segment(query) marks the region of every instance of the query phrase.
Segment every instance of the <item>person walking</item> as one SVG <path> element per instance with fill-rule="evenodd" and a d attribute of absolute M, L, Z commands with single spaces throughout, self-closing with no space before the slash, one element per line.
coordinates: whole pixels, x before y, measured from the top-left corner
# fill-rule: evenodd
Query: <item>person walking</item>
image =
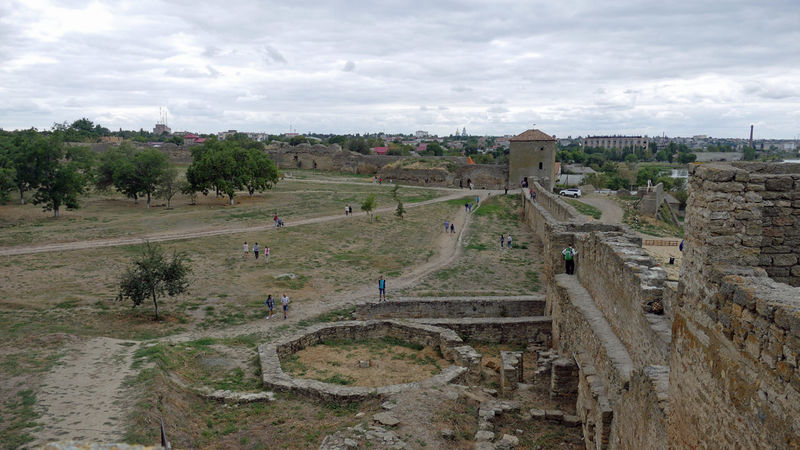
<path fill-rule="evenodd" d="M 503 234 L 501 234 L 500 239 L 500 243 L 501 249 L 504 248 L 505 238 Z"/>
<path fill-rule="evenodd" d="M 378 281 L 379 295 L 379 301 L 384 301 L 386 300 L 386 296 L 385 291 L 386 282 L 383 276 L 381 275 Z"/>
<path fill-rule="evenodd" d="M 281 302 L 283 310 L 284 319 L 287 319 L 287 315 L 290 301 L 289 297 L 285 294 L 284 293 L 281 299 Z"/>
<path fill-rule="evenodd" d="M 349 214 L 349 205 L 344 206 L 345 214 L 347 217 Z"/>
<path fill-rule="evenodd" d="M 450 232 L 451 234 L 455 234 L 455 231 L 453 223 L 451 223 L 450 226 Z"/>
<path fill-rule="evenodd" d="M 444 222 L 445 233 L 447 233 L 449 230 L 449 222 L 450 221 L 446 220 Z"/>
<path fill-rule="evenodd" d="M 254 255 L 254 256 L 257 261 L 259 254 L 259 246 L 257 242 L 255 242 L 253 247 Z"/>
<path fill-rule="evenodd" d="M 512 238 L 510 234 L 507 237 L 507 248 L 510 249 L 512 248 Z"/>
<path fill-rule="evenodd" d="M 575 268 L 574 259 L 575 255 L 577 255 L 577 250 L 573 248 L 572 243 L 561 252 L 564 257 L 565 263 L 565 272 L 570 275 L 574 274 L 574 266 Z"/>
<path fill-rule="evenodd" d="M 273 223 L 277 225 L 278 217 L 277 211 L 276 213 L 275 211 L 273 218 Z"/>
<path fill-rule="evenodd" d="M 264 305 L 268 307 L 268 312 L 266 318 L 267 320 L 271 319 L 272 316 L 274 312 L 274 308 L 275 304 L 274 300 L 271 295 L 270 293 L 266 299 L 266 300 Z"/>
<path fill-rule="evenodd" d="M 248 241 L 244 241 L 243 248 L 243 259 L 246 259 L 249 255 L 249 246 L 247 242 Z"/>
<path fill-rule="evenodd" d="M 504 189 L 504 195 L 507 195 L 508 191 L 508 186 L 506 185 Z"/>
<path fill-rule="evenodd" d="M 348 205 L 349 215 L 351 216 L 353 215 L 353 211 L 352 206 Z"/>
<path fill-rule="evenodd" d="M 264 254 L 265 264 L 268 263 L 270 254 L 270 248 L 267 246 L 265 246 L 264 250 Z"/>
<path fill-rule="evenodd" d="M 465 202 L 464 207 L 465 205 L 465 212 L 469 212 L 469 202 Z"/>
<path fill-rule="evenodd" d="M 479 196 L 476 196 L 476 207 L 480 206 L 479 205 L 480 200 Z"/>

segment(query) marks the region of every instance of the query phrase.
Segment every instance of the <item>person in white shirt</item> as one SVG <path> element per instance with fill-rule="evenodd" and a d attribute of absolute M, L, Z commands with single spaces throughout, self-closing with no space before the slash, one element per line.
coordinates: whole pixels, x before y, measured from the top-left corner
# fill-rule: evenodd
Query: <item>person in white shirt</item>
<path fill-rule="evenodd" d="M 245 241 L 243 245 L 243 259 L 246 259 L 249 255 L 249 247 L 247 241 Z"/>
<path fill-rule="evenodd" d="M 283 309 L 284 319 L 288 319 L 287 318 L 288 309 L 290 301 L 289 297 L 285 294 L 284 294 L 281 299 L 281 303 L 283 307 Z"/>

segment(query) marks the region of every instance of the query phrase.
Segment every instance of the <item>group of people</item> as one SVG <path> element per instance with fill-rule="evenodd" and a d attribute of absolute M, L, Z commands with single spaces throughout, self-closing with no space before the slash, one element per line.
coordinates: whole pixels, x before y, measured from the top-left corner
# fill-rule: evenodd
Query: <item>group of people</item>
<path fill-rule="evenodd" d="M 348 216 L 353 214 L 352 207 L 352 206 L 348 204 L 344 207 L 345 211 L 345 215 Z"/>
<path fill-rule="evenodd" d="M 504 244 L 508 243 L 507 244 L 507 248 L 510 249 L 512 248 L 512 238 L 510 234 L 510 232 L 507 237 L 507 238 L 502 234 L 501 233 L 500 240 L 500 247 L 504 249 Z"/>
<path fill-rule="evenodd" d="M 268 308 L 267 316 L 265 317 L 268 321 L 272 317 L 274 312 L 275 301 L 270 293 L 266 299 L 264 306 Z M 281 299 L 281 303 L 283 311 L 283 318 L 286 319 L 288 318 L 288 313 L 290 298 L 284 293 Z"/>
<path fill-rule="evenodd" d="M 243 249 L 243 260 L 249 257 L 250 251 L 248 242 L 244 240 Z M 261 251 L 259 245 L 256 241 L 253 245 L 253 253 L 256 260 L 258 259 Z M 263 250 L 264 260 L 265 263 L 268 263 L 269 258 L 270 254 L 270 249 L 268 246 L 264 246 Z"/>
<path fill-rule="evenodd" d="M 273 218 L 274 226 L 277 228 L 283 227 L 284 225 L 284 223 L 282 219 L 278 216 L 277 212 L 275 212 Z"/>
<path fill-rule="evenodd" d="M 444 225 L 444 229 L 445 233 L 455 233 L 455 230 L 454 223 L 451 222 L 447 220 L 445 220 Z"/>

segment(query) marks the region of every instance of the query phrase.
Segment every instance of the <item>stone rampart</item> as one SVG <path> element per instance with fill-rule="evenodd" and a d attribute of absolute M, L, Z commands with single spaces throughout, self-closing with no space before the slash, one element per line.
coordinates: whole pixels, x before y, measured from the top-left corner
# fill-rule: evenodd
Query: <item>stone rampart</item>
<path fill-rule="evenodd" d="M 391 301 L 363 303 L 356 306 L 354 317 L 359 320 L 385 319 L 392 318 L 432 318 L 455 317 L 465 318 L 470 317 L 509 317 L 544 316 L 545 301 L 543 296 L 523 296 L 517 297 L 477 296 L 473 297 L 402 298 Z"/>
<path fill-rule="evenodd" d="M 613 232 L 583 233 L 577 240 L 579 250 L 580 262 L 586 269 L 577 271 L 578 279 L 587 290 L 615 333 L 623 343 L 638 367 L 654 364 L 666 365 L 669 358 L 671 323 L 666 315 L 649 314 L 646 310 L 648 303 L 662 299 L 667 274 L 641 247 L 641 239 L 630 240 L 626 234 Z"/>
<path fill-rule="evenodd" d="M 797 364 L 800 347 L 800 288 L 795 274 L 800 203 L 800 164 L 733 163 L 690 166 L 691 188 L 686 217 L 687 235 L 673 327 L 673 345 L 671 355 L 669 441 L 677 447 L 800 448 L 800 371 Z"/>
<path fill-rule="evenodd" d="M 520 318 L 470 318 L 454 319 L 450 318 L 432 319 L 410 319 L 410 321 L 450 329 L 454 331 L 465 340 L 482 342 L 526 344 L 533 343 L 544 346 L 549 346 L 551 342 L 551 333 L 552 325 L 550 317 L 522 317 Z"/>
<path fill-rule="evenodd" d="M 675 289 L 666 289 L 666 274 L 641 248 L 642 240 L 626 227 L 586 221 L 557 196 L 544 192 L 535 183 L 536 199 L 524 198 L 523 205 L 525 220 L 541 239 L 544 250 L 543 278 L 547 287 L 547 310 L 553 318 L 553 346 L 564 356 L 583 354 L 579 365 L 577 409 L 583 421 L 584 438 L 588 447 L 607 448 L 666 448 L 667 388 L 671 316 L 649 314 L 644 307 L 653 300 L 675 299 Z M 561 249 L 572 243 L 578 251 L 575 276 L 565 275 Z"/>

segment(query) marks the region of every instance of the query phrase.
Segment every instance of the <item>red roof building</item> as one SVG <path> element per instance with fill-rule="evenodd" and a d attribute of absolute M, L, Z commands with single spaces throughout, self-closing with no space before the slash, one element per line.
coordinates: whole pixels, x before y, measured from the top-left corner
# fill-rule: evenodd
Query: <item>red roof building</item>
<path fill-rule="evenodd" d="M 388 152 L 388 147 L 375 147 L 373 148 L 372 149 L 373 153 L 381 155 L 386 155 Z"/>

